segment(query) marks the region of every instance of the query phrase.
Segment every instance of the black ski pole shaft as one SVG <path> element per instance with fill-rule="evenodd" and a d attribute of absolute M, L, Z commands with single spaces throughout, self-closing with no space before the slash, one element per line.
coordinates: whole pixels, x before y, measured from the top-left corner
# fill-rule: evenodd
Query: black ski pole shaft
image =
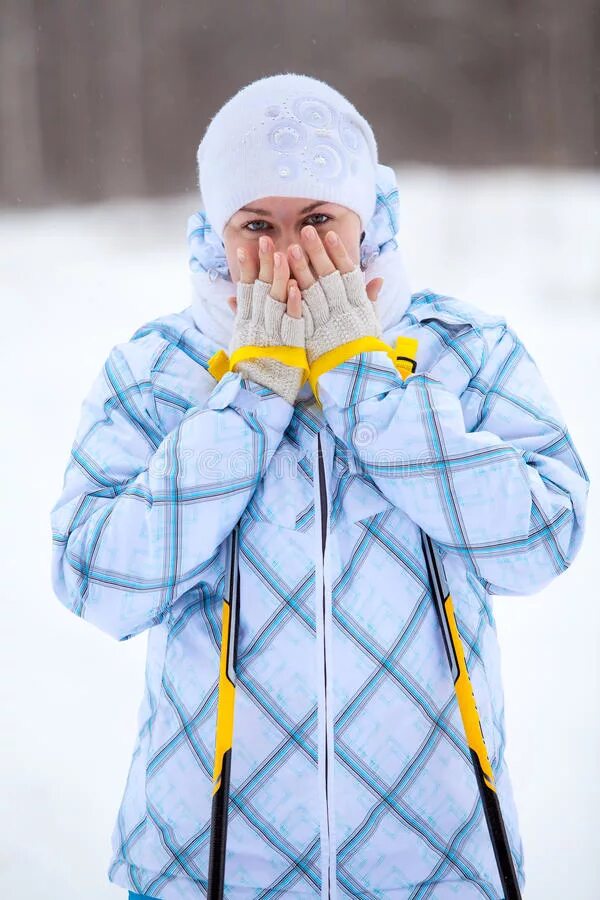
<path fill-rule="evenodd" d="M 483 731 L 456 621 L 452 600 L 437 549 L 430 537 L 421 531 L 422 543 L 433 597 L 442 633 L 467 740 L 504 893 L 504 900 L 521 900 L 521 894 L 498 797 L 493 771 L 485 743 Z"/>
<path fill-rule="evenodd" d="M 493 771 L 485 743 L 485 739 L 471 681 L 469 676 L 462 644 L 456 621 L 453 604 L 441 560 L 432 539 L 421 529 L 422 545 L 432 594 L 442 634 L 467 741 L 504 894 L 504 900 L 521 900 L 521 894 L 500 805 Z M 404 379 L 416 371 L 416 354 L 418 342 L 415 338 L 398 336 L 395 349 L 395 365 Z"/>
<path fill-rule="evenodd" d="M 229 542 L 228 577 L 223 606 L 215 749 L 213 780 L 211 826 L 208 875 L 208 900 L 222 900 L 224 892 L 226 849 L 235 701 L 237 653 L 239 616 L 239 569 L 238 565 L 239 525 L 235 525 Z"/>

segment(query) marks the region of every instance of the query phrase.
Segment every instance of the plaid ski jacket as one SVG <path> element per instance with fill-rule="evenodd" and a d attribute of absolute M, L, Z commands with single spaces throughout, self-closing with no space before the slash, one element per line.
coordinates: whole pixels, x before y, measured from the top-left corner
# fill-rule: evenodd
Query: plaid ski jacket
<path fill-rule="evenodd" d="M 589 479 L 564 422 L 532 358 L 507 322 L 459 300 L 426 290 L 413 295 L 395 333 L 418 338 L 417 372 L 404 381 L 384 351 L 360 353 L 319 378 L 320 409 L 306 382 L 294 407 L 269 390 L 231 371 L 215 382 L 207 363 L 218 347 L 197 328 L 189 309 L 151 321 L 112 350 L 84 402 L 61 494 L 52 510 L 54 592 L 66 608 L 121 642 L 146 632 L 148 640 L 146 685 L 139 711 L 137 740 L 113 834 L 108 878 L 125 889 L 167 900 L 206 896 L 222 606 L 227 538 L 240 521 L 240 620 L 225 889 L 231 898 L 501 899 L 502 891 L 423 559 L 419 529 L 431 536 L 443 561 L 519 882 L 525 882 L 523 849 L 506 760 L 500 654 L 494 616 L 494 596 L 535 594 L 571 564 L 582 542 Z M 327 525 L 323 550 L 320 519 Z"/>

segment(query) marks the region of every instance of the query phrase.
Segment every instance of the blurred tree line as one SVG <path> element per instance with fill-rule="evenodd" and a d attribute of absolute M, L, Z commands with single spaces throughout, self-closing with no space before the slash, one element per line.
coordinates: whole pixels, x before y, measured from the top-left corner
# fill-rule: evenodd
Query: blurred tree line
<path fill-rule="evenodd" d="M 597 0 L 388 0 L 238 0 L 234 2 L 168 0 L 0 0 L 0 203 L 31 205 L 92 200 L 115 196 L 156 195 L 196 190 L 195 149 L 211 116 L 242 86 L 260 76 L 285 71 L 304 72 L 329 82 L 347 96 L 374 126 L 381 161 L 393 165 L 405 162 L 464 166 L 485 165 L 599 166 L 600 135 L 597 113 L 600 59 L 600 8 Z"/>

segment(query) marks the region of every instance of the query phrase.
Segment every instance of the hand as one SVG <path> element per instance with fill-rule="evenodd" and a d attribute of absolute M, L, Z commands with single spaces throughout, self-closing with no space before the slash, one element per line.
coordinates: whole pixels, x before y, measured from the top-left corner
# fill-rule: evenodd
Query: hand
<path fill-rule="evenodd" d="M 301 296 L 295 279 L 290 277 L 290 271 L 285 253 L 274 253 L 274 248 L 272 240 L 264 235 L 259 238 L 259 255 L 257 261 L 246 248 L 238 248 L 238 259 L 240 270 L 240 282 L 251 283 L 258 279 L 273 285 L 270 293 L 272 297 L 287 304 L 286 311 L 288 315 L 297 318 L 301 316 Z M 235 314 L 237 307 L 237 298 L 232 296 L 228 298 L 228 303 Z M 244 259 L 239 258 L 240 249 L 245 255 Z M 274 265 L 279 258 L 280 266 Z"/>
<path fill-rule="evenodd" d="M 229 347 L 230 358 L 237 349 L 248 346 L 265 347 L 283 346 L 300 350 L 306 363 L 304 348 L 304 323 L 301 313 L 301 298 L 297 285 L 288 278 L 287 266 L 280 265 L 275 267 L 275 277 L 269 272 L 268 263 L 259 272 L 271 281 L 255 278 L 255 266 L 247 257 L 240 260 L 240 280 L 237 285 L 237 297 L 229 300 L 235 300 L 235 316 L 234 327 Z M 247 359 L 241 359 L 233 363 L 233 368 L 244 376 L 272 389 L 293 405 L 302 382 L 305 369 L 271 357 L 266 353 Z M 287 291 L 287 301 L 278 297 L 283 289 Z M 291 316 L 288 310 L 297 314 Z M 284 276 L 279 272 L 283 267 Z"/>
<path fill-rule="evenodd" d="M 372 279 L 366 287 L 360 265 L 354 263 L 339 236 L 331 231 L 326 236 L 327 250 L 314 228 L 308 226 L 301 231 L 303 246 L 300 260 L 295 259 L 290 248 L 288 252 L 291 265 L 302 292 L 302 308 L 306 330 L 306 351 L 309 364 L 331 349 L 361 337 L 372 336 L 382 339 L 380 325 L 373 305 L 383 282 L 382 278 Z M 319 279 L 314 279 L 309 267 L 307 255 Z M 334 243 L 330 241 L 332 235 L 335 239 Z"/>
<path fill-rule="evenodd" d="M 294 275 L 301 291 L 305 290 L 315 283 L 310 267 L 309 262 L 313 267 L 318 276 L 327 275 L 337 268 L 341 274 L 348 273 L 354 269 L 355 265 L 338 234 L 332 231 L 326 232 L 324 245 L 316 229 L 311 226 L 305 226 L 301 232 L 302 245 L 291 245 L 288 249 L 288 259 Z M 365 288 L 369 300 L 375 302 L 383 284 L 383 278 L 377 277 L 369 282 Z M 299 248 L 301 255 L 300 259 L 294 258 L 292 251 L 295 246 Z M 329 241 L 331 234 L 337 239 L 334 244 Z"/>

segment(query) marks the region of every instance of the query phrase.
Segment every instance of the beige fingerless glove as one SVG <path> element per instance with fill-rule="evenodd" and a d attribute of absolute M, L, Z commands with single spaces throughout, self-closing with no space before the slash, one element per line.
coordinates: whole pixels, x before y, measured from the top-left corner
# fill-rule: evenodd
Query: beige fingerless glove
<path fill-rule="evenodd" d="M 381 328 L 373 303 L 367 296 L 363 272 L 358 264 L 350 273 L 340 273 L 337 269 L 325 276 L 320 276 L 314 284 L 302 291 L 302 308 L 305 321 L 306 349 L 309 366 L 324 353 L 343 344 L 362 337 L 373 336 L 382 340 Z"/>
<path fill-rule="evenodd" d="M 285 303 L 270 296 L 271 284 L 257 278 L 254 283 L 237 282 L 237 309 L 232 336 L 229 346 L 230 358 L 238 348 L 251 345 L 261 347 L 283 346 L 305 350 L 305 325 L 303 317 L 295 318 L 287 314 Z M 301 367 L 288 364 L 267 356 L 257 356 L 256 358 L 240 360 L 233 365 L 233 369 L 243 376 L 272 389 L 293 405 L 305 377 L 305 370 Z"/>

